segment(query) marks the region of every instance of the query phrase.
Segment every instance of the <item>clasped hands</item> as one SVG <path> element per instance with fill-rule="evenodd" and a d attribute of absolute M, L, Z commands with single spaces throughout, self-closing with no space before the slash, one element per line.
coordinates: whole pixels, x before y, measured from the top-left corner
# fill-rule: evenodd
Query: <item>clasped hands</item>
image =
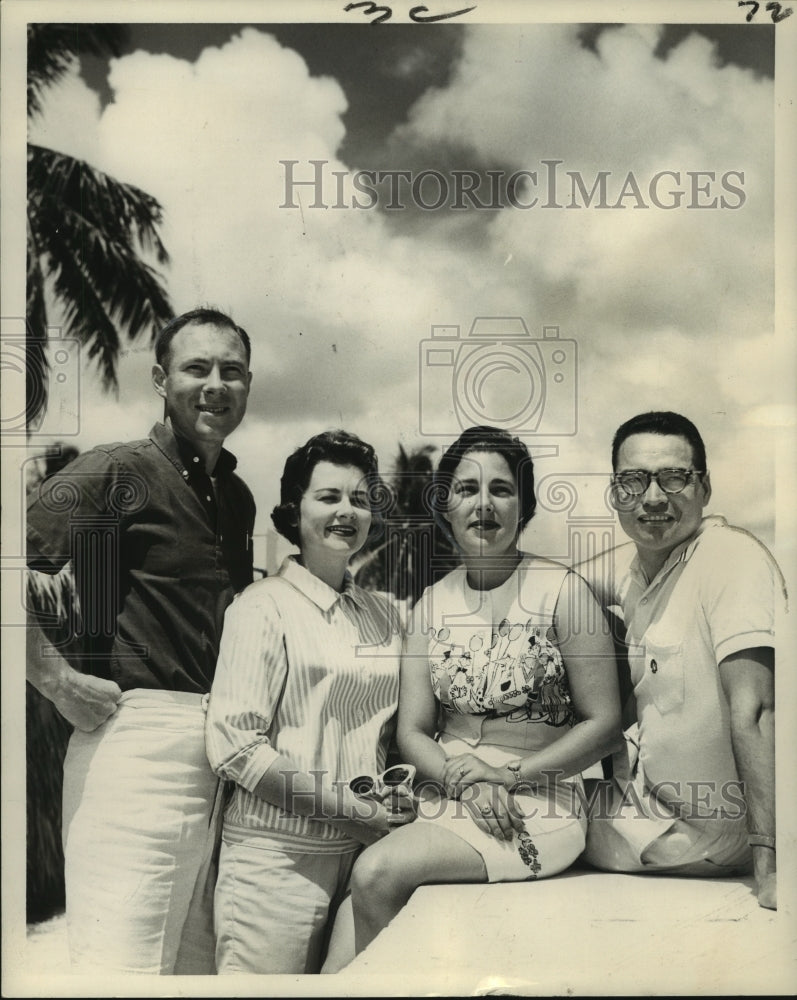
<path fill-rule="evenodd" d="M 443 769 L 441 781 L 449 798 L 459 799 L 468 811 L 475 824 L 486 833 L 502 840 L 511 840 L 515 834 L 524 830 L 523 814 L 506 785 L 509 774 L 508 769 L 492 767 L 472 754 L 466 753 L 448 758 Z"/>

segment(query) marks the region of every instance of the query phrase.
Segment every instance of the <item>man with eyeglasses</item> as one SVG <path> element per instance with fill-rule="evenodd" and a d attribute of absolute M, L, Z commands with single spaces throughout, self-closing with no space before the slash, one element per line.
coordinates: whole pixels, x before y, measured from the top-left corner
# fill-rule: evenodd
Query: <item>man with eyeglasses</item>
<path fill-rule="evenodd" d="M 590 805 L 590 823 L 584 860 L 604 870 L 718 877 L 753 870 L 759 905 L 776 909 L 774 710 L 774 642 L 776 609 L 785 596 L 782 576 L 771 555 L 755 537 L 718 516 L 703 517 L 712 492 L 704 444 L 696 427 L 686 418 L 673 412 L 648 412 L 631 418 L 618 429 L 613 440 L 611 498 L 622 528 L 633 542 L 578 568 L 590 579 L 606 605 L 619 608 L 626 632 L 631 686 L 626 747 L 613 758 L 613 779 L 599 788 Z"/>

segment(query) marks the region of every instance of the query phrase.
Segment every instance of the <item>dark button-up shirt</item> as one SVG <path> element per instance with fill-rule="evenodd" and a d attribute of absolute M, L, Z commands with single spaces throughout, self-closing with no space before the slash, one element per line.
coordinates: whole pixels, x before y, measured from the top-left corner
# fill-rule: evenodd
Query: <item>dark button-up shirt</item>
<path fill-rule="evenodd" d="M 80 610 L 71 623 L 72 641 L 65 646 L 70 661 L 84 671 L 115 680 L 122 689 L 147 688 L 208 693 L 214 675 L 224 613 L 234 595 L 252 581 L 252 536 L 255 514 L 254 499 L 244 482 L 234 473 L 236 457 L 222 449 L 211 481 L 197 452 L 163 424 L 156 424 L 148 439 L 100 446 L 88 451 L 32 492 L 28 503 L 27 528 L 31 567 L 53 573 L 72 559 Z"/>

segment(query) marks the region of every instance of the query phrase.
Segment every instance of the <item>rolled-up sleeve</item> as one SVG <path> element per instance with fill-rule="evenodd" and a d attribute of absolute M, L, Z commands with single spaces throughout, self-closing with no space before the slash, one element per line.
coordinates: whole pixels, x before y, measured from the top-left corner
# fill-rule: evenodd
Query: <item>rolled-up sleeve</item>
<path fill-rule="evenodd" d="M 261 778 L 279 755 L 272 745 L 271 731 L 287 672 L 287 661 L 281 617 L 275 603 L 256 583 L 234 599 L 226 612 L 215 676 L 211 690 L 206 721 L 206 750 L 212 768 L 220 777 L 232 780 L 250 791 L 254 791 Z"/>

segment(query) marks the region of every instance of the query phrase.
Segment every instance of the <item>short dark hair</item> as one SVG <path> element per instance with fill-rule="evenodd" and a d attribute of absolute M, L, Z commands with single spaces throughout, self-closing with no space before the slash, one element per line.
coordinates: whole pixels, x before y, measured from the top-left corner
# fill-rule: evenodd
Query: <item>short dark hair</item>
<path fill-rule="evenodd" d="M 378 534 L 382 530 L 383 521 L 381 517 L 389 491 L 379 474 L 377 457 L 374 448 L 354 434 L 338 429 L 323 432 L 312 437 L 302 446 L 296 449 L 286 460 L 280 483 L 280 503 L 274 507 L 271 517 L 276 530 L 295 546 L 300 544 L 298 522 L 300 502 L 309 485 L 313 470 L 319 462 L 326 461 L 339 465 L 350 465 L 362 470 L 371 502 L 372 522 L 370 536 Z"/>
<path fill-rule="evenodd" d="M 186 326 L 191 324 L 202 325 L 207 324 L 231 330 L 239 336 L 245 351 L 247 366 L 249 366 L 251 358 L 251 341 L 245 330 L 234 322 L 228 315 L 213 307 L 197 307 L 172 319 L 161 330 L 156 338 L 155 347 L 156 362 L 166 371 L 169 367 L 171 342 L 176 334 Z"/>
<path fill-rule="evenodd" d="M 467 428 L 448 449 L 441 458 L 434 476 L 432 495 L 436 518 L 444 517 L 449 493 L 457 467 L 465 456 L 474 452 L 497 453 L 505 459 L 513 475 L 518 492 L 520 514 L 518 528 L 523 529 L 534 515 L 537 503 L 535 494 L 533 461 L 526 445 L 518 438 L 501 429 L 486 425 L 480 425 Z"/>
<path fill-rule="evenodd" d="M 686 417 L 671 411 L 650 411 L 632 417 L 620 426 L 614 436 L 612 446 L 612 468 L 616 471 L 619 451 L 625 440 L 636 434 L 652 433 L 664 436 L 669 435 L 682 437 L 690 444 L 692 451 L 692 460 L 697 472 L 705 472 L 707 467 L 706 449 L 702 438 L 696 426 Z"/>

